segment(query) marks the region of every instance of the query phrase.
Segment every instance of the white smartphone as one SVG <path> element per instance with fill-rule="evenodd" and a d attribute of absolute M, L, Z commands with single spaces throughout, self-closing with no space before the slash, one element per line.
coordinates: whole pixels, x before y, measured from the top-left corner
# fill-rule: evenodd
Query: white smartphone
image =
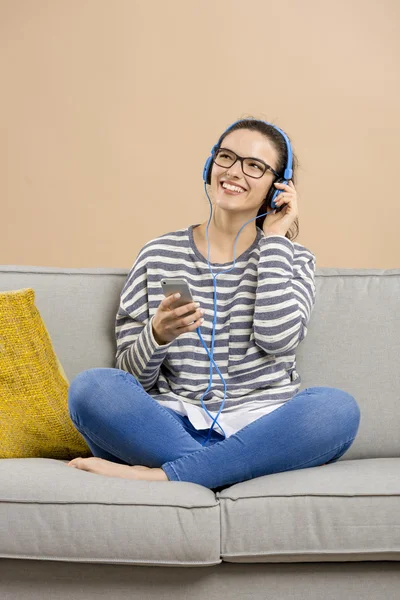
<path fill-rule="evenodd" d="M 161 280 L 163 292 L 166 297 L 179 292 L 182 296 L 174 301 L 173 306 L 175 308 L 194 302 L 190 288 L 188 283 L 185 279 L 181 278 L 165 278 Z M 191 314 L 197 310 L 195 307 L 192 311 L 190 311 L 181 317 L 185 317 Z"/>

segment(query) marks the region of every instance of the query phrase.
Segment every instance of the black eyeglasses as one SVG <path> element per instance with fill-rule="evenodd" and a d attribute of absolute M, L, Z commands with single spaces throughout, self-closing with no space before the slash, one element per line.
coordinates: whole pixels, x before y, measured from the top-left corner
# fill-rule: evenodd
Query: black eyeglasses
<path fill-rule="evenodd" d="M 213 160 L 217 165 L 226 168 L 232 167 L 238 159 L 240 161 L 243 173 L 251 177 L 256 178 L 261 178 L 268 169 L 276 176 L 279 177 L 279 175 L 272 167 L 261 160 L 250 157 L 246 157 L 244 158 L 238 155 L 234 152 L 225 148 L 218 148 L 214 153 Z"/>

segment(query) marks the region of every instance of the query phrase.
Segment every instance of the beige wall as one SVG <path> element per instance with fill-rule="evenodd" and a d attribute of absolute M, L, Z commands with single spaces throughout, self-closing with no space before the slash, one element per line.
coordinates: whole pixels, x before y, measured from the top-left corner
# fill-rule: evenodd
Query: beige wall
<path fill-rule="evenodd" d="M 131 267 L 141 247 L 156 236 L 209 219 L 209 206 L 202 179 L 203 165 L 220 134 L 234 121 L 249 115 L 272 122 L 287 132 L 300 162 L 298 179 L 300 233 L 297 239 L 317 255 L 317 267 L 400 268 L 399 203 L 400 64 L 400 1 L 387 0 L 167 0 L 0 0 L 0 45 L 1 91 L 0 182 L 1 214 L 0 263 L 68 267 Z M 159 159 L 156 173 L 152 171 L 150 157 Z"/>

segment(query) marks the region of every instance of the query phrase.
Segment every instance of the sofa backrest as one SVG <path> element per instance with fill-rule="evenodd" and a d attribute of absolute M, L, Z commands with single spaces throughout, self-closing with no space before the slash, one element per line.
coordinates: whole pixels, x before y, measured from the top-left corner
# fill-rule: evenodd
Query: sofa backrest
<path fill-rule="evenodd" d="M 361 420 L 358 436 L 342 459 L 400 457 L 400 269 L 382 270 L 320 268 L 316 270 L 316 302 L 308 328 L 308 334 L 296 351 L 296 369 L 302 378 L 301 389 L 316 386 L 338 387 L 353 395 L 361 409 Z M 0 292 L 28 288 L 35 289 L 35 301 L 49 332 L 56 353 L 70 381 L 81 371 L 95 367 L 115 367 L 115 319 L 122 290 L 129 270 L 104 268 L 66 269 L 51 267 L 19 266 L 0 265 Z"/>

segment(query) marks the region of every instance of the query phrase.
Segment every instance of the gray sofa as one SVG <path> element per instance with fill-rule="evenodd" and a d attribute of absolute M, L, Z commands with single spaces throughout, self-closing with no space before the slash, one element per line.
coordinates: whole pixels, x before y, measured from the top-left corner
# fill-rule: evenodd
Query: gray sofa
<path fill-rule="evenodd" d="M 184 482 L 152 482 L 117 479 L 69 468 L 66 461 L 40 458 L 0 459 L 0 600 L 29 598 L 67 600 L 108 598 L 112 600 L 145 598 L 215 600 L 222 595 L 234 600 L 275 598 L 291 599 L 383 598 L 387 600 L 400 598 L 400 269 L 374 270 L 321 268 L 316 271 L 317 298 L 308 334 L 297 350 L 297 368 L 302 378 L 302 388 L 321 385 L 341 388 L 354 395 L 361 409 L 361 422 L 356 440 L 340 461 L 326 466 L 279 473 L 239 483 L 215 493 L 200 485 Z M 115 344 L 114 321 L 120 294 L 129 269 L 69 269 L 23 266 L 0 266 L 0 291 L 32 287 L 35 291 L 37 306 L 47 326 L 56 352 L 70 381 L 81 371 L 95 367 L 114 367 Z"/>

